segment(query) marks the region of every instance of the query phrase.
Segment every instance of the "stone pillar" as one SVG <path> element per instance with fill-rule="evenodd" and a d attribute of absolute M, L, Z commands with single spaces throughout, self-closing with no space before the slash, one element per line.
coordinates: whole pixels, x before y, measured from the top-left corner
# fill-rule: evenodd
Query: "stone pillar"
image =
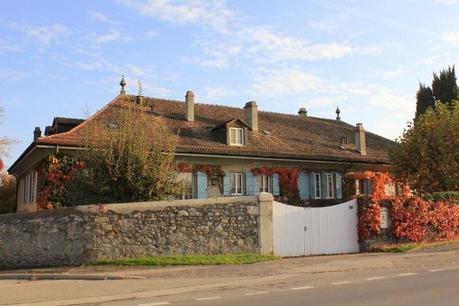
<path fill-rule="evenodd" d="M 258 197 L 259 209 L 260 209 L 259 218 L 258 230 L 259 250 L 259 254 L 273 254 L 273 199 L 273 195 L 270 193 L 261 192 Z"/>

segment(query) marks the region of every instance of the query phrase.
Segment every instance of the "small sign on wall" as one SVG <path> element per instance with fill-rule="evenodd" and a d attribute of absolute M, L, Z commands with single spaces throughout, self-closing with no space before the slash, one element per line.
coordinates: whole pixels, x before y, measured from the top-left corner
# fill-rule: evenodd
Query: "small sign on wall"
<path fill-rule="evenodd" d="M 391 225 L 391 221 L 389 215 L 389 208 L 385 207 L 381 207 L 380 215 L 381 225 L 381 229 L 386 229 L 390 227 Z"/>

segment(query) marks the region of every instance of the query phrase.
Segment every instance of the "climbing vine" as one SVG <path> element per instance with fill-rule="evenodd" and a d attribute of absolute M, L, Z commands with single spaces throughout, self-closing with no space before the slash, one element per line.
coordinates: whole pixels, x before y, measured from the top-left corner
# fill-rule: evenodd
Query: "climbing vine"
<path fill-rule="evenodd" d="M 381 222 L 380 216 L 381 210 L 379 203 L 375 203 L 371 202 L 366 206 L 360 206 L 358 220 L 358 233 L 360 241 L 368 240 L 373 234 L 379 234 L 380 230 Z"/>
<path fill-rule="evenodd" d="M 202 172 L 206 173 L 209 177 L 223 177 L 225 174 L 221 166 L 215 165 L 198 164 L 184 163 L 179 163 L 177 166 L 177 170 L 180 172 Z"/>
<path fill-rule="evenodd" d="M 70 182 L 78 170 L 86 167 L 85 162 L 75 157 L 61 154 L 55 154 L 43 159 L 38 165 L 39 175 L 41 182 L 39 190 L 37 204 L 38 208 L 43 209 L 58 208 L 66 205 L 65 204 L 66 183 Z"/>

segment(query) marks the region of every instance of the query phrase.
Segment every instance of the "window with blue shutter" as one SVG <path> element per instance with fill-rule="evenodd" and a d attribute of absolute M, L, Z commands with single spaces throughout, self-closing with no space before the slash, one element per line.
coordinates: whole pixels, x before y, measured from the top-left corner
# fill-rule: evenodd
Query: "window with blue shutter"
<path fill-rule="evenodd" d="M 223 195 L 225 196 L 229 196 L 230 194 L 231 184 L 231 173 L 229 172 L 225 172 L 225 174 L 223 178 Z"/>
<path fill-rule="evenodd" d="M 253 174 L 249 171 L 246 171 L 245 175 L 246 183 L 246 194 L 249 195 L 255 195 L 254 182 L 254 178 Z"/>
<path fill-rule="evenodd" d="M 314 199 L 318 199 L 322 198 L 322 185 L 321 181 L 322 181 L 320 173 L 311 173 L 310 178 L 311 194 L 312 196 L 310 197 Z"/>
<path fill-rule="evenodd" d="M 201 199 L 202 198 L 206 198 L 208 197 L 207 190 L 207 173 L 201 172 L 197 172 L 197 198 Z"/>
<path fill-rule="evenodd" d="M 336 173 L 336 198 L 338 199 L 342 199 L 342 177 L 340 173 Z"/>
<path fill-rule="evenodd" d="M 327 178 L 326 173 L 321 173 L 321 186 L 322 194 L 321 198 L 323 199 L 326 199 L 327 197 Z"/>
<path fill-rule="evenodd" d="M 302 171 L 301 171 L 298 177 L 297 185 L 298 185 L 299 194 L 300 198 L 304 200 L 309 198 L 309 188 L 310 190 L 309 183 L 309 175 L 306 173 Z"/>
<path fill-rule="evenodd" d="M 272 176 L 273 182 L 273 195 L 276 196 L 280 195 L 279 177 L 279 175 L 278 173 L 274 173 Z"/>

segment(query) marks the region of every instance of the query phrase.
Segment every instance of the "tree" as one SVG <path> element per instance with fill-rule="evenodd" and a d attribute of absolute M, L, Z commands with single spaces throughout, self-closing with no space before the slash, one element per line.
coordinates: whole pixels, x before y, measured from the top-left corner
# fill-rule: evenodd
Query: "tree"
<path fill-rule="evenodd" d="M 7 172 L 3 171 L 0 174 L 0 214 L 11 213 L 15 212 L 16 208 L 16 181 L 14 176 L 10 175 Z"/>
<path fill-rule="evenodd" d="M 451 102 L 451 108 L 442 103 L 438 104 L 435 110 L 429 108 L 426 113 L 415 120 L 415 124 L 408 127 L 398 141 L 398 145 L 394 147 L 390 153 L 390 157 L 393 165 L 392 170 L 394 176 L 397 181 L 408 184 L 417 194 L 430 193 L 440 191 L 454 191 L 459 190 L 459 102 Z"/>
<path fill-rule="evenodd" d="M 114 128 L 107 128 L 107 122 L 92 122 L 92 127 L 87 134 L 86 150 L 80 157 L 86 161 L 87 168 L 81 171 L 67 184 L 66 198 L 63 205 L 125 202 L 131 202 L 164 199 L 180 192 L 180 188 L 175 179 L 175 170 L 174 153 L 177 138 L 172 134 L 159 116 L 154 116 L 144 107 L 136 105 L 131 102 L 121 106 L 118 114 L 116 123 L 111 123 Z"/>
<path fill-rule="evenodd" d="M 435 106 L 435 101 L 433 96 L 432 89 L 428 86 L 423 85 L 425 84 L 419 83 L 419 88 L 416 94 L 416 101 L 417 99 L 416 107 L 416 111 L 415 118 L 417 118 L 421 115 L 424 114 L 429 107 L 434 108 Z"/>
<path fill-rule="evenodd" d="M 10 144 L 11 145 L 13 142 L 14 141 L 5 137 L 0 136 L 0 164 L 1 162 L 1 157 L 6 155 L 7 154 L 7 150 Z M 2 119 L 3 115 L 3 110 L 0 106 L 0 120 Z M 0 169 L 1 171 L 1 166 Z"/>
<path fill-rule="evenodd" d="M 446 104 L 451 107 L 454 100 L 458 99 L 458 89 L 456 81 L 455 71 L 455 67 L 453 66 L 440 71 L 439 74 L 433 73 L 432 89 L 433 95 L 435 98 L 435 100 Z"/>

